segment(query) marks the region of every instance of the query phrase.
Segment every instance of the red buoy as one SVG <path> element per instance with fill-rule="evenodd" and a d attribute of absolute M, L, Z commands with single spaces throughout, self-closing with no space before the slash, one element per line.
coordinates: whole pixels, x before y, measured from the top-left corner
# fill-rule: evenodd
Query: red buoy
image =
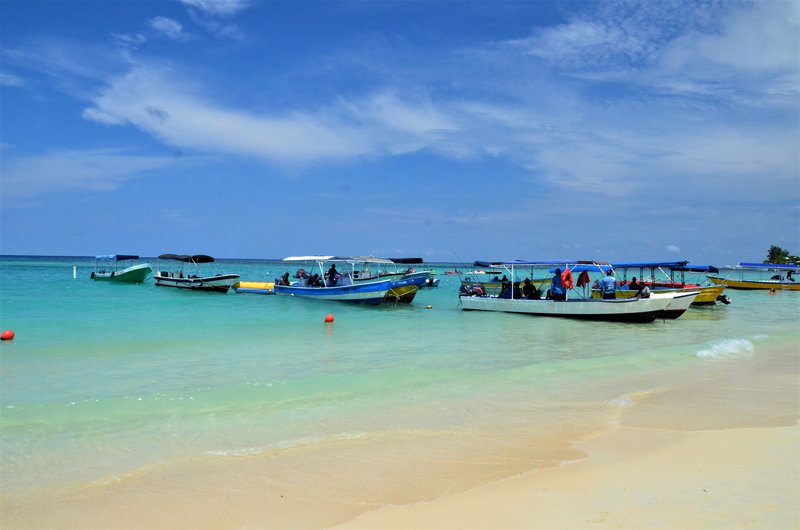
<path fill-rule="evenodd" d="M 13 331 L 11 330 L 4 330 L 0 335 L 0 339 L 4 341 L 9 340 L 13 340 L 15 335 Z"/>
<path fill-rule="evenodd" d="M 327 314 L 324 320 L 327 323 L 332 323 L 334 320 L 334 316 L 331 314 Z"/>

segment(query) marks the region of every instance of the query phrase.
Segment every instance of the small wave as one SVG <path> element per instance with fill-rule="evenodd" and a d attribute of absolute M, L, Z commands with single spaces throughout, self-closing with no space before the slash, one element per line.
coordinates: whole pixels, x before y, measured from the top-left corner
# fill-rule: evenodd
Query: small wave
<path fill-rule="evenodd" d="M 234 457 L 243 457 L 259 455 L 265 451 L 260 448 L 251 447 L 253 448 L 246 448 L 223 450 L 210 450 L 205 453 L 213 456 Z"/>
<path fill-rule="evenodd" d="M 701 358 L 719 358 L 741 356 L 750 356 L 754 349 L 753 343 L 745 339 L 738 338 L 734 339 L 727 339 L 713 343 L 708 349 L 697 350 L 696 355 Z"/>

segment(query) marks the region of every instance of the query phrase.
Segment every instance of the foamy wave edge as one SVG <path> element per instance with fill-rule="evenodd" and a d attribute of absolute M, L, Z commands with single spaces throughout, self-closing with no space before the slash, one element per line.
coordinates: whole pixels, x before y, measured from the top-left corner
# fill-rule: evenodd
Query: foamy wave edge
<path fill-rule="evenodd" d="M 729 357 L 747 357 L 752 356 L 754 349 L 753 343 L 746 339 L 740 338 L 733 338 L 715 342 L 709 348 L 696 351 L 697 357 L 715 359 Z"/>

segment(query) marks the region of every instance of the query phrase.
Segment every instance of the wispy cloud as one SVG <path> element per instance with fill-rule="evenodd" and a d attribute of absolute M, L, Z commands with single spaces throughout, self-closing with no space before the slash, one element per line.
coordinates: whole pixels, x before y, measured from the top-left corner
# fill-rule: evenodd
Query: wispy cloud
<path fill-rule="evenodd" d="M 0 86 L 13 86 L 20 87 L 25 85 L 24 79 L 18 76 L 4 72 L 0 72 Z"/>
<path fill-rule="evenodd" d="M 181 23 L 173 19 L 161 16 L 158 16 L 151 19 L 147 22 L 148 26 L 154 30 L 159 34 L 173 40 L 184 41 L 189 39 L 189 35 L 183 31 L 183 27 Z"/>
<path fill-rule="evenodd" d="M 202 12 L 210 15 L 226 17 L 232 16 L 249 7 L 251 3 L 249 0 L 180 0 L 183 4 L 196 9 Z"/>
<path fill-rule="evenodd" d="M 31 156 L 11 158 L 5 157 L 2 165 L 3 199 L 28 198 L 68 190 L 85 190 L 99 192 L 105 192 L 115 190 L 128 180 L 145 176 L 148 172 L 172 166 L 177 163 L 173 157 L 143 156 L 116 150 L 65 150 L 46 153 L 40 156 Z"/>

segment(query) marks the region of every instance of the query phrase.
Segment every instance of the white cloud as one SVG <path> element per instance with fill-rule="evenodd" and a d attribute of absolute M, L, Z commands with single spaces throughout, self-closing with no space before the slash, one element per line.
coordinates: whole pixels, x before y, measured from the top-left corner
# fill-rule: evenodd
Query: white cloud
<path fill-rule="evenodd" d="M 2 166 L 2 186 L 4 199 L 12 199 L 33 197 L 48 193 L 74 189 L 79 189 L 100 192 L 116 190 L 124 181 L 140 177 L 150 171 L 169 167 L 177 162 L 173 157 L 139 156 L 116 150 L 65 150 L 46 153 L 42 156 L 13 158 L 5 155 Z"/>
<path fill-rule="evenodd" d="M 281 163 L 305 163 L 387 153 L 405 153 L 434 146 L 444 133 L 457 129 L 452 121 L 429 102 L 414 102 L 402 101 L 391 93 L 379 93 L 360 100 L 340 100 L 326 108 L 310 111 L 288 111 L 280 115 L 261 115 L 216 104 L 167 70 L 142 66 L 111 82 L 83 113 L 84 118 L 108 125 L 130 124 L 172 146 L 206 152 L 239 154 Z"/>
<path fill-rule="evenodd" d="M 180 0 L 183 4 L 199 10 L 209 15 L 220 16 L 232 16 L 249 7 L 250 3 L 248 0 Z"/>
<path fill-rule="evenodd" d="M 680 254 L 682 251 L 680 247 L 676 245 L 672 244 L 666 246 L 666 250 L 671 253 L 676 254 Z"/>
<path fill-rule="evenodd" d="M 0 86 L 9 86 L 20 87 L 25 85 L 25 82 L 22 78 L 15 75 L 4 72 L 0 72 Z"/>
<path fill-rule="evenodd" d="M 183 32 L 183 27 L 181 23 L 173 19 L 161 16 L 157 16 L 148 21 L 148 26 L 160 34 L 168 38 L 181 41 L 186 40 L 190 37 L 187 34 Z"/>

